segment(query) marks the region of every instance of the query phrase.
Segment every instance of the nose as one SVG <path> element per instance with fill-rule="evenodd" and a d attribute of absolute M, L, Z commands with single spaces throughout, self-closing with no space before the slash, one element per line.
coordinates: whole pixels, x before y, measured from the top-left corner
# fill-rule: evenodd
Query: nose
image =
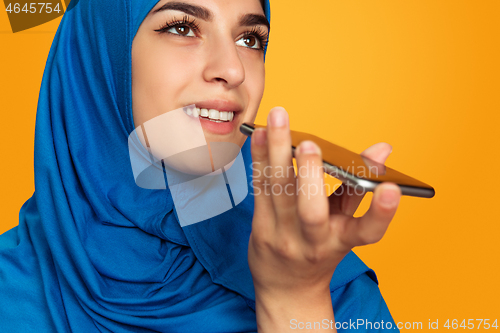
<path fill-rule="evenodd" d="M 212 40 L 208 49 L 207 59 L 203 74 L 205 81 L 210 82 L 222 83 L 228 89 L 237 87 L 243 83 L 245 79 L 245 69 L 238 52 L 237 46 L 232 38 L 219 36 L 217 39 Z"/>

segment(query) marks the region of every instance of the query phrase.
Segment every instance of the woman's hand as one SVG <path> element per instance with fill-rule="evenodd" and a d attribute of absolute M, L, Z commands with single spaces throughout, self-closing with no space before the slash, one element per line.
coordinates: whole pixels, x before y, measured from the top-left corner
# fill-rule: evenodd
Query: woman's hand
<path fill-rule="evenodd" d="M 269 115 L 267 129 L 256 129 L 252 136 L 253 179 L 255 206 L 252 230 L 249 243 L 249 263 L 255 285 L 257 320 L 260 330 L 278 332 L 290 329 L 290 319 L 306 322 L 321 321 L 325 319 L 334 320 L 329 285 L 334 271 L 338 264 L 353 247 L 378 242 L 384 234 L 396 211 L 401 194 L 398 186 L 386 182 L 376 187 L 369 211 L 363 216 L 355 219 L 353 215 L 363 197 L 343 185 L 329 197 L 324 194 L 321 150 L 311 141 L 302 142 L 296 149 L 297 177 L 293 170 L 288 116 L 284 108 L 274 108 Z M 387 144 L 380 143 L 369 148 L 361 154 L 383 164 L 390 153 L 391 147 Z"/>

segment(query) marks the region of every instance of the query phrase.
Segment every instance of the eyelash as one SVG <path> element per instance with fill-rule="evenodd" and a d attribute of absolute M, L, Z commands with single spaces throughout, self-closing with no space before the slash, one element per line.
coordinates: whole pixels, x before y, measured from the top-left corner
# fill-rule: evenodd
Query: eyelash
<path fill-rule="evenodd" d="M 199 33 L 199 25 L 195 19 L 189 19 L 189 17 L 188 16 L 184 16 L 182 20 L 175 20 L 175 19 L 160 26 L 160 27 L 161 28 L 154 30 L 160 33 L 168 33 L 168 30 L 176 26 L 187 26 L 191 28 L 195 33 Z"/>
<path fill-rule="evenodd" d="M 262 51 L 266 50 L 268 42 L 268 36 L 266 32 L 264 31 L 259 27 L 253 27 L 250 31 L 246 32 L 241 38 L 242 38 L 250 36 L 256 37 L 259 42 L 260 47 L 257 49 Z"/>
<path fill-rule="evenodd" d="M 187 16 L 183 16 L 182 20 L 177 20 L 173 19 L 172 21 L 167 22 L 154 31 L 161 33 L 171 33 L 167 31 L 174 27 L 179 26 L 187 26 L 192 29 L 194 33 L 199 33 L 200 30 L 199 25 L 195 19 L 191 19 Z M 254 37 L 258 40 L 260 47 L 256 49 L 262 51 L 266 50 L 268 43 L 268 37 L 266 32 L 259 27 L 254 27 L 249 31 L 244 33 L 240 38 L 250 37 L 248 36 Z"/>

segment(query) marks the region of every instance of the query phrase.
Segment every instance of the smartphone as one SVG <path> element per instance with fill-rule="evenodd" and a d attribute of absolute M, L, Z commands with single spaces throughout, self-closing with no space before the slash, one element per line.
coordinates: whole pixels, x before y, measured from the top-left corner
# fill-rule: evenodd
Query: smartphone
<path fill-rule="evenodd" d="M 420 181 L 358 154 L 313 135 L 291 130 L 292 148 L 292 156 L 295 156 L 295 150 L 301 141 L 309 140 L 315 142 L 321 149 L 324 169 L 326 173 L 340 180 L 349 187 L 356 189 L 356 194 L 358 191 L 373 191 L 377 185 L 383 182 L 393 182 L 399 186 L 403 195 L 427 198 L 432 198 L 435 194 L 434 188 Z M 255 128 L 266 127 L 260 125 L 244 123 L 240 126 L 240 131 L 247 136 L 251 136 Z"/>

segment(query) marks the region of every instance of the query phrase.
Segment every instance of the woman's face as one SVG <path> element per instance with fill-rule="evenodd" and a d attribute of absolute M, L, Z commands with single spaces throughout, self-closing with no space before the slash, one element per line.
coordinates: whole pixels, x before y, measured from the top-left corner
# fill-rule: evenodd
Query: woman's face
<path fill-rule="evenodd" d="M 132 93 L 134 122 L 136 127 L 153 118 L 170 111 L 194 104 L 198 108 L 190 112 L 194 114 L 201 113 L 200 121 L 207 142 L 221 141 L 234 143 L 242 147 L 246 137 L 240 133 L 239 128 L 242 123 L 254 121 L 264 91 L 264 49 L 268 34 L 268 25 L 260 0 L 186 0 L 172 1 L 162 0 L 154 7 L 142 23 L 134 39 L 132 47 Z"/>

